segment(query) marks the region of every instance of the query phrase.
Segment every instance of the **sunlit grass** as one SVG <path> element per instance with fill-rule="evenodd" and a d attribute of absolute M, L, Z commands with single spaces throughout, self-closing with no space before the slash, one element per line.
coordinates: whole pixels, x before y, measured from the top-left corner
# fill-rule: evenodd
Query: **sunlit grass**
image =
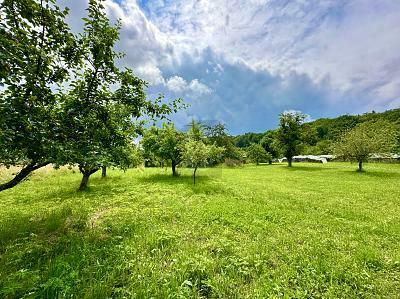
<path fill-rule="evenodd" d="M 16 188 L 0 193 L 0 297 L 10 298 L 29 297 L 53 297 L 99 298 L 120 297 L 155 298 L 180 297 L 240 298 L 293 297 L 299 298 L 322 297 L 383 297 L 396 298 L 400 293 L 400 164 L 366 164 L 366 173 L 356 173 L 356 164 L 330 163 L 326 165 L 310 164 L 296 164 L 291 170 L 283 165 L 267 165 L 230 168 L 199 169 L 195 187 L 189 169 L 180 170 L 181 176 L 174 178 L 166 169 L 131 169 L 125 173 L 117 170 L 109 171 L 109 177 L 101 180 L 99 172 L 91 178 L 89 191 L 76 192 L 81 176 L 67 169 L 40 172 Z"/>

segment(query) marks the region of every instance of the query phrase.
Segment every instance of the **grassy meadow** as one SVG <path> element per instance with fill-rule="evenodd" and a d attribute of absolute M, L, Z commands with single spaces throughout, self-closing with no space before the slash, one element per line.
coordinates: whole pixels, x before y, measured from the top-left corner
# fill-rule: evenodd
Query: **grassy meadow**
<path fill-rule="evenodd" d="M 364 173 L 355 173 L 356 165 L 348 163 L 308 164 L 295 163 L 292 169 L 282 165 L 267 165 L 226 168 L 199 169 L 196 186 L 192 184 L 191 169 L 179 169 L 180 177 L 170 177 L 170 170 L 152 168 L 108 171 L 108 178 L 102 179 L 99 172 L 91 177 L 89 191 L 76 192 L 82 175 L 69 169 L 52 170 L 48 168 L 37 171 L 29 180 L 12 189 L 0 193 L 0 298 L 248 298 L 400 298 L 400 164 L 366 164 Z M 2 168 L 2 177 L 7 173 Z"/>

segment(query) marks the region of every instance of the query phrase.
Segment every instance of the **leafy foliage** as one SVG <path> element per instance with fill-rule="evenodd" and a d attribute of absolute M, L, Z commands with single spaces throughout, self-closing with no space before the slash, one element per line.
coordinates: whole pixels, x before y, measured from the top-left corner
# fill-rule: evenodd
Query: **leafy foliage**
<path fill-rule="evenodd" d="M 35 0 L 17 1 L 5 0 L 0 3 L 0 83 L 4 88 L 0 93 L 0 163 L 8 166 L 15 165 L 20 165 L 24 166 L 21 172 L 10 182 L 0 187 L 0 191 L 14 186 L 27 176 L 30 172 L 54 161 L 61 150 L 59 141 L 61 128 L 59 115 L 60 101 L 59 91 L 54 87 L 61 86 L 69 77 L 69 68 L 78 61 L 77 44 L 65 21 L 68 10 L 62 10 L 56 6 L 54 0 L 33 1 Z"/>
<path fill-rule="evenodd" d="M 335 152 L 338 156 L 351 161 L 356 161 L 360 164 L 358 170 L 362 172 L 362 163 L 366 161 L 372 153 L 382 154 L 389 153 L 394 147 L 396 139 L 395 131 L 393 125 L 386 122 L 376 122 L 374 123 L 362 123 L 345 133 L 335 147 Z"/>
<path fill-rule="evenodd" d="M 184 144 L 183 157 L 183 161 L 185 161 L 186 165 L 194 169 L 193 176 L 193 181 L 195 185 L 195 178 L 196 172 L 199 167 L 203 167 L 216 160 L 219 160 L 223 153 L 224 149 L 223 147 L 218 147 L 214 145 L 207 145 L 202 141 L 189 138 L 189 140 Z"/>
<path fill-rule="evenodd" d="M 221 123 L 219 123 L 214 126 L 209 126 L 211 125 L 205 127 L 205 135 L 207 139 L 206 142 L 209 144 L 214 144 L 219 147 L 223 147 L 225 149 L 223 154 L 221 157 L 221 161 L 216 162 L 221 162 L 228 159 L 231 161 L 236 160 L 240 163 L 243 159 L 243 154 L 238 147 L 235 146 L 234 142 L 234 138 L 228 134 L 228 131 L 225 125 Z"/>
<path fill-rule="evenodd" d="M 65 149 L 59 161 L 60 164 L 78 164 L 83 177 L 80 189 L 84 189 L 91 174 L 95 172 L 103 165 L 110 165 L 124 168 L 131 152 L 122 149 L 132 146 L 132 141 L 142 130 L 144 124 L 143 120 L 138 121 L 139 118 L 148 117 L 163 117 L 177 109 L 177 102 L 173 102 L 172 105 L 161 104 L 161 98 L 151 101 L 146 99 L 145 91 L 146 83 L 134 75 L 130 69 L 120 70 L 115 64 L 116 60 L 123 55 L 114 51 L 114 46 L 119 38 L 119 24 L 112 26 L 100 1 L 89 0 L 88 16 L 85 20 L 84 32 L 80 40 L 80 47 L 83 63 L 75 72 L 76 79 L 71 83 L 72 89 L 65 97 L 65 104 L 63 108 L 63 125 L 65 137 Z M 125 152 L 128 156 L 124 156 Z"/>
<path fill-rule="evenodd" d="M 144 135 L 143 139 L 141 141 L 144 151 L 148 158 L 152 156 L 157 158 L 163 161 L 167 161 L 171 162 L 172 173 L 175 177 L 176 173 L 176 167 L 182 160 L 182 155 L 184 138 L 184 134 L 176 130 L 174 125 L 172 124 L 163 123 L 162 128 L 158 128 L 154 126 L 147 130 Z"/>
<path fill-rule="evenodd" d="M 249 132 L 242 135 L 238 135 L 234 137 L 235 141 L 235 145 L 238 147 L 243 148 L 247 147 L 254 143 L 259 143 L 263 137 L 264 135 L 264 133 L 253 133 Z"/>
<path fill-rule="evenodd" d="M 267 152 L 273 157 L 271 158 L 280 158 L 281 154 L 281 151 L 279 147 L 277 135 L 277 130 L 268 130 L 262 138 L 259 143 L 264 149 Z"/>
<path fill-rule="evenodd" d="M 339 140 L 343 133 L 353 128 L 358 124 L 369 122 L 385 121 L 390 123 L 396 127 L 397 133 L 397 141 L 394 151 L 400 153 L 400 109 L 393 109 L 381 113 L 373 112 L 360 115 L 344 115 L 334 118 L 323 118 L 310 122 L 305 123 L 301 125 L 301 141 L 300 154 L 311 154 L 315 155 L 332 153 L 334 144 Z M 248 133 L 233 137 L 237 146 L 244 147 L 259 143 L 265 148 L 267 152 L 271 153 L 274 158 L 280 158 L 283 154 L 277 143 L 278 139 L 277 137 L 278 129 L 272 129 L 263 134 L 257 133 Z"/>
<path fill-rule="evenodd" d="M 300 153 L 301 147 L 301 125 L 304 120 L 305 116 L 303 114 L 295 112 L 296 113 L 290 113 L 280 114 L 279 127 L 277 134 L 277 138 L 279 143 L 279 146 L 287 159 L 289 167 L 291 167 L 292 161 L 292 157 Z"/>
<path fill-rule="evenodd" d="M 251 144 L 247 149 L 248 158 L 253 162 L 257 164 L 257 165 L 261 162 L 266 162 L 271 163 L 272 161 L 272 155 L 265 151 L 265 149 L 259 144 Z"/>
<path fill-rule="evenodd" d="M 326 118 L 318 119 L 312 122 L 306 123 L 303 126 L 305 129 L 302 135 L 303 143 L 305 145 L 302 153 L 307 154 L 326 154 L 331 153 L 336 142 L 339 141 L 343 134 L 359 124 L 377 122 L 387 122 L 396 127 L 398 139 L 397 146 L 393 151 L 400 152 L 400 109 L 393 109 L 381 113 L 373 112 L 360 115 L 345 115 L 330 119 Z"/>

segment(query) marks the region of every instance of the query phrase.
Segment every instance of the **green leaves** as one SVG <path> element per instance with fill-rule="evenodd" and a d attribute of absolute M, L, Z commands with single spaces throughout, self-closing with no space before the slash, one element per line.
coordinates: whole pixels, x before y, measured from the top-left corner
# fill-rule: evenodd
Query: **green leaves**
<path fill-rule="evenodd" d="M 184 139 L 184 134 L 176 130 L 173 124 L 163 123 L 162 128 L 152 127 L 146 131 L 142 140 L 141 141 L 146 157 L 149 161 L 155 158 L 164 161 L 169 161 L 173 165 L 177 165 L 181 162 L 182 158 L 182 154 Z M 174 173 L 174 167 L 173 169 L 173 175 Z"/>
<path fill-rule="evenodd" d="M 392 124 L 383 121 L 379 121 L 374 123 L 369 122 L 360 124 L 343 134 L 339 142 L 337 142 L 334 149 L 336 155 L 346 160 L 362 162 L 367 160 L 370 155 L 374 153 L 381 154 L 383 155 L 389 153 L 394 147 L 396 143 L 396 129 Z"/>
<path fill-rule="evenodd" d="M 120 70 L 116 65 L 116 60 L 123 55 L 115 51 L 114 47 L 119 38 L 120 23 L 111 25 L 101 1 L 89 0 L 88 16 L 84 19 L 85 25 L 79 43 L 83 62 L 81 66 L 75 69 L 75 80 L 71 83 L 72 88 L 66 96 L 63 121 L 66 138 L 67 155 L 62 156 L 61 163 L 76 164 L 81 165 L 83 170 L 95 169 L 105 165 L 119 167 L 124 169 L 138 163 L 137 151 L 131 142 L 142 132 L 146 121 L 162 118 L 176 110 L 177 101 L 170 104 L 164 102 L 162 97 L 153 100 L 147 100 L 145 90 L 147 83 L 133 74 L 133 70 L 128 69 Z"/>
<path fill-rule="evenodd" d="M 0 14 L 2 18 L 0 25 L 0 52 L 1 58 L 0 85 L 4 85 L 5 89 L 0 92 L 0 141 L 3 149 L 0 153 L 0 162 L 8 165 L 17 164 L 25 165 L 32 162 L 49 161 L 54 159 L 58 150 L 56 130 L 54 124 L 58 123 L 56 119 L 61 99 L 58 91 L 53 89 L 54 85 L 61 85 L 68 79 L 69 68 L 76 60 L 77 55 L 75 39 L 64 20 L 67 13 L 54 5 L 54 1 L 44 0 L 39 2 L 34 0 L 18 1 L 4 0 L 0 5 Z"/>
<path fill-rule="evenodd" d="M 188 166 L 194 168 L 203 167 L 207 165 L 212 160 L 218 160 L 223 153 L 224 152 L 224 148 L 213 145 L 206 145 L 202 140 L 197 140 L 189 139 L 184 145 L 183 155 L 183 159 Z"/>
<path fill-rule="evenodd" d="M 115 51 L 114 47 L 119 38 L 120 23 L 110 24 L 101 0 L 90 0 L 86 18 L 84 18 L 84 31 L 78 38 L 73 35 L 65 21 L 68 10 L 63 11 L 55 5 L 55 0 L 36 1 L 32 0 L 19 1 L 5 0 L 0 3 L 0 14 L 2 18 L 0 25 L 0 84 L 6 87 L 0 93 L 0 143 L 2 147 L 0 154 L 0 164 L 10 165 L 49 162 L 57 165 L 70 164 L 78 164 L 89 172 L 103 165 L 113 165 L 123 168 L 136 163 L 132 141 L 141 133 L 146 122 L 150 119 L 164 118 L 182 107 L 180 99 L 168 104 L 161 96 L 154 100 L 147 99 L 145 94 L 146 82 L 135 76 L 131 69 L 120 70 L 116 65 L 116 60 L 124 55 Z"/>
<path fill-rule="evenodd" d="M 305 118 L 303 114 L 295 112 L 296 113 L 284 113 L 280 115 L 279 126 L 277 137 L 279 142 L 279 146 L 289 162 L 289 166 L 291 166 L 291 158 L 300 152 L 301 140 L 301 126 Z"/>
<path fill-rule="evenodd" d="M 250 160 L 258 165 L 261 162 L 268 162 L 272 160 L 272 159 L 271 155 L 267 152 L 265 150 L 260 144 L 252 144 L 247 150 L 248 157 Z"/>

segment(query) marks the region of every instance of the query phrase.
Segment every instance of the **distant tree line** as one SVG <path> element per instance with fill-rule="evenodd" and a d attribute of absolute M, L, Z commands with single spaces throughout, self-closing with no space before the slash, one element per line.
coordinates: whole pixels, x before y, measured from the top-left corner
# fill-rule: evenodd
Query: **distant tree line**
<path fill-rule="evenodd" d="M 398 140 L 393 149 L 394 152 L 400 152 L 400 109 L 393 109 L 381 113 L 373 112 L 360 115 L 345 115 L 335 118 L 323 118 L 310 122 L 302 123 L 301 128 L 302 132 L 301 137 L 301 142 L 302 146 L 298 154 L 311 154 L 318 155 L 331 153 L 336 142 L 338 142 L 344 133 L 362 123 L 370 123 L 383 122 L 392 124 L 398 132 L 397 137 Z M 253 144 L 261 144 L 267 152 L 271 153 L 275 157 L 281 155 L 273 147 L 275 139 L 278 129 L 269 130 L 264 133 L 247 133 L 233 137 L 235 146 L 242 148 L 246 148 Z"/>

